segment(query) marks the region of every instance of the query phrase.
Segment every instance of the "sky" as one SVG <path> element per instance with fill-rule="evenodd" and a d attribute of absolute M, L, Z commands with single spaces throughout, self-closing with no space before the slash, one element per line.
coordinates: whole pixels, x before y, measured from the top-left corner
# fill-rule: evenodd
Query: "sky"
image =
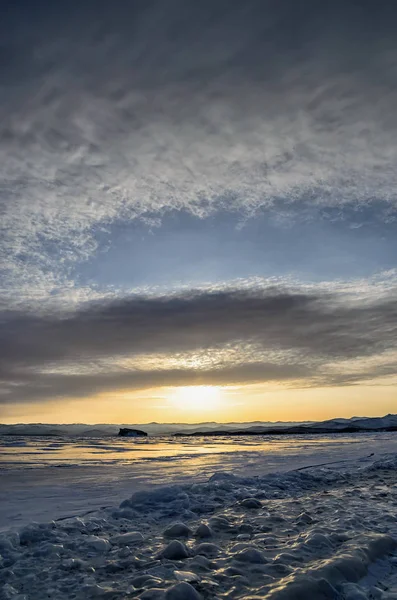
<path fill-rule="evenodd" d="M 16 0 L 3 2 L 0 36 L 0 422 L 96 422 L 301 420 L 397 412 L 397 44 L 395 36 L 397 6 L 388 0 L 335 0 L 331 2 L 284 0 L 85 0 Z"/>

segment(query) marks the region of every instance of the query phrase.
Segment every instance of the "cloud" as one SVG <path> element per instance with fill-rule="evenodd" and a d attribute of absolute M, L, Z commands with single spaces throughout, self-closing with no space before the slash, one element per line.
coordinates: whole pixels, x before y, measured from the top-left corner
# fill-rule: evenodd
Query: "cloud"
<path fill-rule="evenodd" d="M 177 385 L 281 382 L 285 386 L 348 385 L 395 375 L 397 306 L 395 272 L 369 283 L 356 281 L 317 285 L 258 281 L 189 289 L 190 282 L 163 292 L 154 289 L 123 297 L 121 290 L 79 284 L 79 265 L 103 251 L 102 240 L 119 226 L 141 220 L 150 227 L 161 225 L 166 214 L 180 210 L 203 220 L 217 213 L 232 213 L 240 223 L 260 213 L 278 222 L 349 218 L 352 227 L 360 229 L 364 220 L 392 224 L 396 217 L 397 51 L 393 26 L 397 11 L 393 4 L 335 0 L 326 6 L 316 0 L 278 2 L 274 0 L 205 0 L 133 1 L 58 2 L 56 10 L 44 2 L 21 15 L 15 7 L 0 22 L 2 79 L 0 85 L 0 253 L 2 257 L 0 297 L 0 404 L 89 396 L 111 391 Z"/>
<path fill-rule="evenodd" d="M 2 25 L 2 76 L 0 113 L 1 245 L 5 302 L 11 302 L 17 289 L 24 299 L 41 298 L 75 287 L 70 278 L 70 266 L 98 252 L 96 232 L 112 223 L 139 218 L 157 222 L 166 211 L 183 209 L 203 218 L 218 210 L 236 211 L 245 219 L 260 209 L 271 209 L 295 219 L 372 204 L 384 221 L 394 218 L 396 206 L 396 86 L 397 54 L 392 27 L 396 11 L 385 3 L 376 8 L 376 21 L 371 2 L 335 1 L 329 8 L 309 0 L 302 11 L 294 1 L 201 2 L 176 0 L 126 3 L 58 3 L 57 12 L 46 6 L 23 21 L 12 12 Z"/>
<path fill-rule="evenodd" d="M 397 350 L 397 317 L 396 288 L 375 294 L 344 287 L 314 286 L 300 289 L 274 285 L 266 288 L 259 287 L 193 291 L 156 297 L 142 296 L 119 300 L 105 300 L 83 305 L 78 311 L 61 315 L 17 313 L 11 312 L 2 314 L 0 377 L 2 381 L 2 403 L 35 401 L 62 397 L 79 397 L 121 389 L 136 389 L 171 385 L 224 384 L 279 381 L 292 386 L 321 385 L 348 385 L 362 380 L 396 374 L 393 358 Z"/>

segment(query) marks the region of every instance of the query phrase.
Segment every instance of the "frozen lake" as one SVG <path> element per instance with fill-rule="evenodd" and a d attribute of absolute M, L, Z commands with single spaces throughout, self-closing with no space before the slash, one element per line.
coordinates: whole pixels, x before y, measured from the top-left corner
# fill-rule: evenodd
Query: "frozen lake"
<path fill-rule="evenodd" d="M 0 436 L 0 530 L 23 525 L 33 520 L 44 521 L 79 514 L 118 503 L 136 491 L 155 486 L 167 485 L 171 482 L 178 483 L 208 480 L 214 472 L 227 471 L 237 475 L 263 475 L 275 472 L 282 472 L 329 462 L 333 469 L 357 462 L 364 464 L 388 453 L 397 453 L 397 435 L 392 433 L 367 433 L 348 435 L 327 435 L 268 437 L 263 436 L 190 438 L 152 437 L 145 439 L 120 438 L 24 437 Z M 366 458 L 371 454 L 375 455 L 370 459 Z"/>
<path fill-rule="evenodd" d="M 0 545 L 0 597 L 39 600 L 44 597 L 65 600 L 102 597 L 114 600 L 129 597 L 162 600 L 191 600 L 267 598 L 271 600 L 396 600 L 397 591 L 397 435 L 387 432 L 349 435 L 278 437 L 170 438 L 162 437 L 145 439 L 5 437 L 1 438 Z"/>

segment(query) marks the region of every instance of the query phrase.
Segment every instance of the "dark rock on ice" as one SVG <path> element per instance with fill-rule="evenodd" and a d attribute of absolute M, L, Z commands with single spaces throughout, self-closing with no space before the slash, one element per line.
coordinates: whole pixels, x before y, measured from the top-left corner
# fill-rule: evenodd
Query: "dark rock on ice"
<path fill-rule="evenodd" d="M 127 437 L 144 437 L 148 436 L 147 432 L 137 429 L 124 428 L 120 428 L 118 435 L 120 436 Z"/>

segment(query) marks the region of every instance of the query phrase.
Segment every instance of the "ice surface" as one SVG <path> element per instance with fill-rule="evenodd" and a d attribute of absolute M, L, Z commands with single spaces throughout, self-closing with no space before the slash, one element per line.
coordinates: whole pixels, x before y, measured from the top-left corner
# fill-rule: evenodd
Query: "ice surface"
<path fill-rule="evenodd" d="M 337 461 L 334 466 L 346 465 L 346 461 L 366 460 L 366 456 L 373 453 L 376 457 L 388 452 L 397 452 L 397 433 L 369 433 L 350 435 L 262 437 L 180 439 L 170 438 L 129 439 L 121 438 L 109 439 L 17 437 L 0 437 L 0 529 L 36 521 L 43 521 L 82 513 L 120 502 L 133 492 L 166 485 L 171 481 L 183 483 L 199 480 L 205 481 L 215 472 L 264 474 Z"/>
<path fill-rule="evenodd" d="M 58 450 L 58 468 L 44 458 L 53 451 L 26 443 L 18 447 L 36 453 L 33 460 L 14 462 L 6 458 L 1 475 L 1 495 L 3 530 L 0 534 L 0 598 L 17 600 L 105 598 L 178 599 L 265 598 L 276 600 L 392 600 L 397 598 L 397 436 L 393 434 L 367 434 L 358 436 L 274 440 L 271 447 L 260 441 L 238 440 L 237 449 L 229 439 L 219 452 L 220 444 L 203 442 L 199 452 L 188 451 L 188 446 L 176 443 L 173 454 L 159 458 L 116 460 L 110 448 L 110 462 L 88 464 L 88 460 L 68 462 L 68 453 L 62 458 L 63 449 Z M 211 538 L 207 540 L 198 539 L 194 533 L 209 525 Z M 171 546 L 183 552 L 163 552 Z M 48 522 L 32 523 L 32 518 L 38 518 Z M 333 463 L 320 467 L 309 466 L 326 462 Z M 156 451 L 154 442 L 149 451 Z M 50 514 L 58 520 L 49 521 Z"/>

